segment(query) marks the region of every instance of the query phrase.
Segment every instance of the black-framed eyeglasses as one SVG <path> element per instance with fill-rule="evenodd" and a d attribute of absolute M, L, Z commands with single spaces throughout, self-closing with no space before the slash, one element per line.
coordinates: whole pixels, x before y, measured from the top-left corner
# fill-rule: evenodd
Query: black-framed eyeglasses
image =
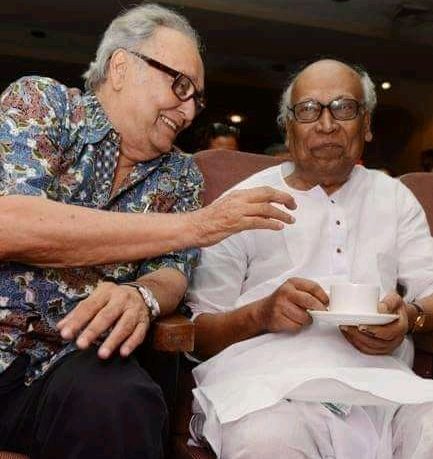
<path fill-rule="evenodd" d="M 183 73 L 165 65 L 158 61 L 135 51 L 129 51 L 130 53 L 146 62 L 149 65 L 169 75 L 174 78 L 171 88 L 173 92 L 179 100 L 186 101 L 193 98 L 195 103 L 196 115 L 198 115 L 206 106 L 205 98 L 203 91 L 198 91 L 191 79 Z"/>
<path fill-rule="evenodd" d="M 317 121 L 320 117 L 324 108 L 328 109 L 334 119 L 341 121 L 346 121 L 355 119 L 360 112 L 361 108 L 365 108 L 365 104 L 357 101 L 357 100 L 349 98 L 337 98 L 327 104 L 323 104 L 316 100 L 309 100 L 298 103 L 289 109 L 294 115 L 296 121 L 303 123 L 309 123 Z"/>

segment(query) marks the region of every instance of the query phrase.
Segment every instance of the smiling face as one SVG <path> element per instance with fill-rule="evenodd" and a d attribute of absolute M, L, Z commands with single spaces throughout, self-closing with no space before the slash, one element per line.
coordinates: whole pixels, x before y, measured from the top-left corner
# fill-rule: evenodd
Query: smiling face
<path fill-rule="evenodd" d="M 354 166 L 362 155 L 365 141 L 370 141 L 372 137 L 370 129 L 370 115 L 363 108 L 354 120 L 340 121 L 334 119 L 328 109 L 323 109 L 320 118 L 316 121 L 309 123 L 301 123 L 292 118 L 287 123 L 287 134 L 289 146 L 289 154 L 295 165 L 295 169 L 289 182 L 294 187 L 307 189 L 319 184 L 329 191 L 335 191 L 347 180 Z M 359 102 L 364 102 L 364 95 L 359 75 L 349 67 L 337 61 L 323 60 L 310 65 L 299 75 L 294 84 L 292 94 L 291 106 L 304 101 L 315 100 L 325 105 L 336 99 L 343 98 L 355 99 Z"/>
<path fill-rule="evenodd" d="M 196 114 L 194 98 L 184 101 L 179 100 L 171 89 L 174 78 L 166 73 L 144 62 L 137 56 L 120 48 L 113 55 L 110 61 L 109 77 L 107 81 L 110 86 L 110 97 L 105 98 L 110 119 L 121 136 L 121 151 L 135 161 L 155 158 L 171 150 L 174 141 L 178 133 L 190 125 Z M 151 38 L 138 47 L 136 51 L 188 76 L 199 91 L 204 89 L 204 73 L 203 64 L 195 43 L 187 36 L 173 29 L 159 26 Z"/>

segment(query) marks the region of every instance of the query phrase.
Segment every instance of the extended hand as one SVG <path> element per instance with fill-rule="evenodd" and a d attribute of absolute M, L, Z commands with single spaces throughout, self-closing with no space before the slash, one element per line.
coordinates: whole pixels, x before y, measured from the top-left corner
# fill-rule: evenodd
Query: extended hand
<path fill-rule="evenodd" d="M 279 287 L 261 306 L 261 315 L 265 330 L 269 332 L 289 331 L 296 332 L 313 321 L 307 311 L 308 309 L 317 310 L 325 310 L 329 300 L 327 295 L 320 285 L 312 281 L 299 278 L 291 278 Z"/>
<path fill-rule="evenodd" d="M 276 203 L 284 205 L 288 209 L 296 209 L 295 200 L 287 193 L 268 187 L 259 187 L 246 190 L 233 191 L 220 199 L 192 214 L 200 233 L 200 241 L 203 246 L 212 245 L 233 234 L 247 229 L 264 229 L 279 230 L 283 228 L 283 223 L 290 224 L 295 221 L 291 215 L 270 203 Z"/>
<path fill-rule="evenodd" d="M 79 349 L 86 349 L 105 332 L 112 328 L 107 337 L 100 347 L 98 352 L 99 358 L 107 359 L 120 346 L 120 354 L 126 358 L 144 339 L 150 324 L 149 312 L 139 292 L 134 287 L 118 285 L 110 282 L 101 282 L 90 296 L 81 302 L 64 318 L 59 322 L 57 326 L 63 339 L 72 340 L 78 337 L 76 343 Z"/>
<path fill-rule="evenodd" d="M 362 325 L 358 327 L 340 327 L 341 332 L 350 343 L 360 351 L 367 354 L 379 355 L 390 354 L 401 344 L 408 330 L 408 319 L 406 310 L 406 306 L 402 298 L 397 293 L 393 293 L 386 296 L 379 304 L 378 312 L 387 313 L 399 314 L 399 318 L 389 324 L 376 326 L 370 326 Z"/>

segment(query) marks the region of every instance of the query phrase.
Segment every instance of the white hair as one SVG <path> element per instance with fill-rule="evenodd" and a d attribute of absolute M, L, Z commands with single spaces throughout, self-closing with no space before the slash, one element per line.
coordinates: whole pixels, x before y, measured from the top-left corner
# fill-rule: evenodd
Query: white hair
<path fill-rule="evenodd" d="M 377 104 L 377 97 L 375 89 L 375 85 L 366 70 L 359 66 L 345 63 L 346 62 L 340 62 L 345 65 L 346 65 L 359 75 L 361 84 L 363 90 L 365 107 L 368 112 L 372 114 Z M 279 108 L 279 114 L 277 118 L 278 125 L 285 131 L 286 126 L 286 121 L 292 118 L 293 114 L 290 109 L 292 106 L 292 93 L 294 85 L 297 79 L 306 67 L 303 67 L 300 71 L 296 72 L 290 79 L 288 85 L 281 98 Z"/>
<path fill-rule="evenodd" d="M 185 17 L 167 8 L 154 4 L 143 4 L 126 11 L 114 19 L 106 30 L 97 50 L 96 56 L 95 60 L 91 62 L 88 69 L 83 75 L 85 82 L 85 88 L 93 91 L 102 83 L 106 80 L 107 68 L 108 61 L 115 50 L 121 48 L 128 50 L 132 49 L 138 44 L 151 38 L 157 27 L 167 27 L 178 31 L 189 37 L 196 43 L 198 51 L 201 52 L 201 42 L 199 36 L 191 26 Z"/>

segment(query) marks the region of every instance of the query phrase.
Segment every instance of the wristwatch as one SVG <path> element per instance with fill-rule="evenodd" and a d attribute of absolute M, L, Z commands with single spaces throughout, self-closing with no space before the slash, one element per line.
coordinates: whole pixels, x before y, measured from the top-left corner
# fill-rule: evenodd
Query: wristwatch
<path fill-rule="evenodd" d="M 128 282 L 120 284 L 130 286 L 136 288 L 141 295 L 143 299 L 146 306 L 148 307 L 150 315 L 150 320 L 152 321 L 157 318 L 160 314 L 160 307 L 158 302 L 149 288 L 144 286 L 137 282 Z"/>
<path fill-rule="evenodd" d="M 410 331 L 412 333 L 418 332 L 419 331 L 424 327 L 426 319 L 426 315 L 424 309 L 419 304 L 415 302 L 408 303 L 413 306 L 416 310 L 417 311 L 417 315 Z"/>

